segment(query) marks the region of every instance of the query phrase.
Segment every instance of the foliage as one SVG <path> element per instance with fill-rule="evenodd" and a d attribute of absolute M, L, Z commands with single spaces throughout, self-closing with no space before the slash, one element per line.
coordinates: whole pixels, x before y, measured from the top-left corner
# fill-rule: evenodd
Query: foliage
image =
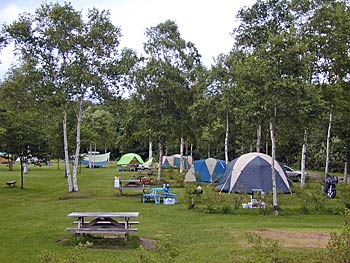
<path fill-rule="evenodd" d="M 327 248 L 324 252 L 318 254 L 318 262 L 330 262 L 339 263 L 350 262 L 350 220 L 350 210 L 345 208 L 344 217 L 344 223 L 343 228 L 341 232 L 332 232 L 331 237 L 328 243 Z"/>
<path fill-rule="evenodd" d="M 180 252 L 178 246 L 179 242 L 179 238 L 176 236 L 168 236 L 170 237 L 165 237 L 162 239 L 161 240 L 159 246 L 159 250 L 161 261 L 165 263 L 176 262 L 176 258 L 179 256 Z"/>
<path fill-rule="evenodd" d="M 283 262 L 283 259 L 282 259 L 280 254 L 281 248 L 279 244 L 279 241 L 272 240 L 268 238 L 263 238 L 259 235 L 254 233 L 248 233 L 246 234 L 249 245 L 251 245 L 254 250 L 256 254 L 256 258 L 251 261 L 254 262 L 261 262 L 272 263 Z"/>
<path fill-rule="evenodd" d="M 157 262 L 152 259 L 152 254 L 147 251 L 141 244 L 137 250 L 139 258 L 139 263 L 152 263 Z"/>

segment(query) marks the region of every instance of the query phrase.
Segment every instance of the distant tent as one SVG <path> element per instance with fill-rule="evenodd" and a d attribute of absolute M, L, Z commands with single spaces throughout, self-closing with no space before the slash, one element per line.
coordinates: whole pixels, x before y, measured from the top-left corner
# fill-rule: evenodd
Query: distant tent
<path fill-rule="evenodd" d="M 108 166 L 108 165 L 110 158 L 110 153 L 106 153 L 104 154 L 88 154 L 84 155 L 83 159 L 81 160 L 81 164 L 84 165 L 89 165 L 89 162 L 91 162 L 92 166 L 95 167 L 103 167 Z"/>
<path fill-rule="evenodd" d="M 235 159 L 228 164 L 224 175 L 220 182 L 216 188 L 218 190 L 226 192 L 241 192 L 252 193 L 252 189 L 262 189 L 265 193 L 272 192 L 272 170 L 271 168 L 272 158 L 266 154 L 258 153 L 247 153 Z M 275 161 L 276 186 L 278 191 L 284 193 L 291 193 L 290 186 L 286 173 L 282 165 Z"/>
<path fill-rule="evenodd" d="M 184 182 L 212 182 L 219 181 L 222 176 L 224 175 L 226 167 L 226 162 L 223 160 L 216 159 L 212 158 L 207 158 L 209 159 L 201 160 L 197 160 L 193 162 L 193 164 L 186 174 Z"/>
<path fill-rule="evenodd" d="M 162 160 L 162 164 L 163 168 L 168 169 L 173 168 L 174 166 L 174 156 L 163 156 Z"/>
<path fill-rule="evenodd" d="M 117 165 L 132 165 L 143 164 L 144 162 L 141 157 L 137 154 L 133 153 L 126 153 L 128 154 L 124 154 L 117 163 Z"/>
<path fill-rule="evenodd" d="M 180 168 L 181 159 L 181 155 L 179 154 L 174 154 L 176 155 L 168 156 L 163 156 L 163 160 L 162 161 L 163 167 L 167 169 L 172 168 Z M 192 156 L 183 156 L 185 166 L 184 168 L 188 170 L 193 162 L 193 160 Z"/>

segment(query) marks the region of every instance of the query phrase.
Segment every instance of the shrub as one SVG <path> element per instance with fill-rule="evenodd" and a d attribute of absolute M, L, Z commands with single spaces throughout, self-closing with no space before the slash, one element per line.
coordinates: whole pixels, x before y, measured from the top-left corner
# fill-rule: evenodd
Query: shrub
<path fill-rule="evenodd" d="M 345 208 L 344 219 L 344 225 L 342 231 L 339 233 L 335 232 L 331 233 L 331 238 L 328 243 L 326 251 L 317 255 L 318 261 L 319 262 L 346 263 L 350 263 L 350 221 L 349 223 L 350 217 L 350 210 Z"/>

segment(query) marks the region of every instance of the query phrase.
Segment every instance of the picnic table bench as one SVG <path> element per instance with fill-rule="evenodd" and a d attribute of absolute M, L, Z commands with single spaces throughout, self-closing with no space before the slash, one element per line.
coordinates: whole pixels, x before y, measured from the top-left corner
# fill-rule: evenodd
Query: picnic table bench
<path fill-rule="evenodd" d="M 16 182 L 16 181 L 13 180 L 11 181 L 6 182 L 6 184 L 10 187 L 15 186 Z"/>
<path fill-rule="evenodd" d="M 139 230 L 136 228 L 132 228 L 131 226 L 140 223 L 137 221 L 130 221 L 130 219 L 138 217 L 139 213 L 137 212 L 73 212 L 69 214 L 68 213 L 68 217 L 75 217 L 76 219 L 73 223 L 77 224 L 77 227 L 73 228 L 66 228 L 67 231 L 71 231 L 75 233 L 79 239 L 79 234 L 103 234 L 107 235 L 116 234 L 123 234 L 126 241 L 130 232 L 135 232 Z M 122 218 L 123 220 L 118 221 L 117 218 Z M 89 218 L 92 220 L 85 220 Z"/>
<path fill-rule="evenodd" d="M 141 178 L 135 179 L 137 178 L 129 179 L 121 179 L 117 177 L 115 177 L 114 186 L 115 189 L 119 190 L 119 191 L 121 195 L 123 194 L 123 190 L 127 189 L 130 190 L 142 190 L 143 193 L 145 189 L 149 187 L 150 181 L 150 179 L 148 178 Z"/>

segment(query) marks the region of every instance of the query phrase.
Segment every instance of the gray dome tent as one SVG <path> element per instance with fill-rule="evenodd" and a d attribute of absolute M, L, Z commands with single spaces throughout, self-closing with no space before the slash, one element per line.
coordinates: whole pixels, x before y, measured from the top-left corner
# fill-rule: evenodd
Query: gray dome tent
<path fill-rule="evenodd" d="M 272 192 L 272 168 L 271 170 L 272 159 L 270 156 L 260 153 L 247 153 L 235 159 L 228 164 L 225 173 L 216 188 L 217 190 L 225 192 L 239 192 L 252 193 L 252 189 L 262 189 L 264 193 Z M 287 193 L 291 193 L 290 184 L 287 178 L 287 175 L 282 165 L 275 161 L 276 186 L 278 192 Z"/>

